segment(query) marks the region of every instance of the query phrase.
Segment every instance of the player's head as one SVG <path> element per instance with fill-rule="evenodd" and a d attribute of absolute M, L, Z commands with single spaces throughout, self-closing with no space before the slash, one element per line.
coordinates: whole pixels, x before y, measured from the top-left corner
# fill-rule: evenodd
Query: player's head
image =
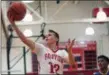
<path fill-rule="evenodd" d="M 100 69 L 104 69 L 108 67 L 109 63 L 109 58 L 103 55 L 99 55 L 101 56 L 98 56 L 98 64 Z"/>
<path fill-rule="evenodd" d="M 47 35 L 46 35 L 45 39 L 47 43 L 48 44 L 52 44 L 56 43 L 57 46 L 59 42 L 59 35 L 56 31 L 52 30 L 49 30 Z"/>

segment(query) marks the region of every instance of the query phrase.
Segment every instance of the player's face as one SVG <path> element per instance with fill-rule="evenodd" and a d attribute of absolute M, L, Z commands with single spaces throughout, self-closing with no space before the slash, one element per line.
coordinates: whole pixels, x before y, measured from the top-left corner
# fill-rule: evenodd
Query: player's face
<path fill-rule="evenodd" d="M 98 59 L 98 64 L 100 69 L 107 68 L 108 64 L 108 63 L 105 59 L 101 58 Z"/>
<path fill-rule="evenodd" d="M 46 35 L 45 40 L 47 43 L 48 44 L 52 44 L 56 43 L 57 40 L 54 34 L 55 33 L 50 32 Z"/>

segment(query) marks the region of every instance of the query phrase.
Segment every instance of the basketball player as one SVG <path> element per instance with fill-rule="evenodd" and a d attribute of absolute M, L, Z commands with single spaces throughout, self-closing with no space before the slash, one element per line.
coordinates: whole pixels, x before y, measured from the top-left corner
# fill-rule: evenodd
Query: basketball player
<path fill-rule="evenodd" d="M 63 74 L 63 63 L 66 62 L 72 65 L 73 67 L 74 63 L 74 59 L 72 55 L 72 47 L 74 43 L 74 39 L 72 42 L 70 40 L 67 46 L 68 53 L 64 50 L 58 50 L 58 47 L 59 37 L 58 33 L 52 30 L 49 30 L 49 31 L 44 40 L 44 43 L 42 44 L 36 43 L 29 39 L 24 36 L 24 35 L 16 25 L 15 22 L 10 19 L 10 21 L 14 29 L 21 40 L 24 44 L 25 44 L 30 48 L 33 53 L 34 51 L 36 55 L 37 53 L 37 58 L 39 63 L 39 67 L 38 71 L 40 71 L 37 73 L 42 74 L 51 74 L 49 75 L 56 74 Z"/>
<path fill-rule="evenodd" d="M 109 63 L 109 58 L 103 55 L 99 55 L 101 56 L 98 56 L 98 63 L 100 70 L 99 68 L 99 72 L 94 73 L 94 75 L 109 75 L 109 71 L 108 67 Z"/>

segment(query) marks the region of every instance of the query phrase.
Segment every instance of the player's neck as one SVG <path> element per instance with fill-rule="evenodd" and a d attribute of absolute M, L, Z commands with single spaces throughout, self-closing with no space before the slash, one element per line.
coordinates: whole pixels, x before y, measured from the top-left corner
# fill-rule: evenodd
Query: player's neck
<path fill-rule="evenodd" d="M 51 50 L 56 51 L 57 49 L 57 48 L 56 44 L 49 44 L 48 46 Z"/>
<path fill-rule="evenodd" d="M 107 74 L 109 70 L 107 69 L 109 68 L 105 68 L 100 70 L 101 74 Z"/>

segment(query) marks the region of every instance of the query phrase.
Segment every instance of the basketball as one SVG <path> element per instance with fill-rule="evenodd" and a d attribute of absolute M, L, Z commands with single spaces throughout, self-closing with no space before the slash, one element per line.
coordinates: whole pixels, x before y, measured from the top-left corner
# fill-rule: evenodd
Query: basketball
<path fill-rule="evenodd" d="M 26 7 L 23 3 L 19 2 L 12 2 L 9 8 L 8 7 L 7 16 L 9 20 L 10 20 L 10 19 L 14 21 L 20 21 L 25 17 L 26 11 Z"/>

